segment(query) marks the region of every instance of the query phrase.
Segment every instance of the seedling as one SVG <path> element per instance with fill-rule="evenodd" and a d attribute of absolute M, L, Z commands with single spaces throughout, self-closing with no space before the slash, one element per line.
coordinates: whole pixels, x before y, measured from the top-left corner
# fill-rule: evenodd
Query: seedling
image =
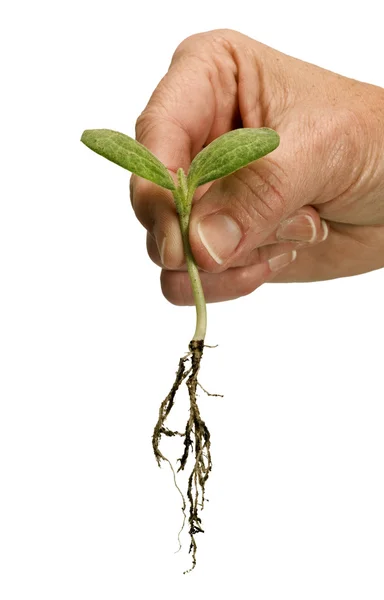
<path fill-rule="evenodd" d="M 190 546 L 189 550 L 192 554 L 192 565 L 188 572 L 195 568 L 197 547 L 195 537 L 196 533 L 203 532 L 199 508 L 204 509 L 205 488 L 212 466 L 210 433 L 200 414 L 196 398 L 199 371 L 205 344 L 207 321 L 206 304 L 198 269 L 192 253 L 189 241 L 189 221 L 194 193 L 199 186 L 226 176 L 273 151 L 279 144 L 279 136 L 274 130 L 267 128 L 252 129 L 242 128 L 227 133 L 216 139 L 195 156 L 186 175 L 182 167 L 177 170 L 177 184 L 173 179 L 166 167 L 144 146 L 128 136 L 118 132 L 104 129 L 84 131 L 81 141 L 92 150 L 131 172 L 148 180 L 172 192 L 179 220 L 185 257 L 196 309 L 196 326 L 194 335 L 188 346 L 189 350 L 185 357 L 180 358 L 175 380 L 170 391 L 160 406 L 159 417 L 154 429 L 152 440 L 153 449 L 158 465 L 163 461 L 168 462 L 172 470 L 175 484 L 182 497 L 184 519 L 182 530 L 186 519 L 186 501 L 176 481 L 176 475 L 171 462 L 161 453 L 160 444 L 162 436 L 180 436 L 184 438 L 184 452 L 179 460 L 178 471 L 185 469 L 189 455 L 194 453 L 194 462 L 188 480 L 187 496 L 189 505 L 189 524 Z M 190 408 L 189 417 L 183 434 L 169 429 L 164 425 L 174 404 L 176 392 L 185 379 L 189 394 Z"/>

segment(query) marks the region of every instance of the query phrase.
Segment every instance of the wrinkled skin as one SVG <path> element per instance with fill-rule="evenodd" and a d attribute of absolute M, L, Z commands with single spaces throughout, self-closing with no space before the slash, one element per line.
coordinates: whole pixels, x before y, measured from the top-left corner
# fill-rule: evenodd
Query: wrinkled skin
<path fill-rule="evenodd" d="M 269 127 L 278 131 L 282 142 L 274 152 L 234 174 L 198 189 L 192 210 L 190 225 L 190 244 L 200 270 L 207 302 L 228 300 L 248 294 L 267 281 L 288 282 L 321 280 L 354 275 L 384 267 L 384 89 L 350 79 L 288 56 L 232 30 L 217 30 L 191 36 L 182 42 L 175 52 L 168 72 L 159 84 L 137 122 L 136 135 L 174 174 L 181 165 L 187 173 L 191 160 L 204 146 L 223 133 L 239 127 Z M 172 194 L 134 175 L 131 180 L 131 201 L 137 217 L 147 230 L 147 249 L 152 260 L 162 268 L 161 283 L 165 298 L 176 304 L 192 304 L 193 300 L 183 258 L 182 242 Z M 219 262 L 207 250 L 199 235 L 197 223 L 210 214 L 226 215 L 234 220 L 240 238 L 232 254 L 225 250 L 226 236 L 216 237 L 215 251 L 224 256 Z M 284 253 L 287 258 L 285 266 L 274 264 L 268 260 Z M 282 239 L 288 220 L 301 215 L 294 227 Z M 308 242 L 308 224 L 311 217 L 312 236 Z"/>

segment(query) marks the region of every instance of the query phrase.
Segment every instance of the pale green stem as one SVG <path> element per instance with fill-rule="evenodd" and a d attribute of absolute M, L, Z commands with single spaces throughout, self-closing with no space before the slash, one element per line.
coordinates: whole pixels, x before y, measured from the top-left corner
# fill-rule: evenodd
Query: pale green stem
<path fill-rule="evenodd" d="M 184 215 L 179 215 L 182 237 L 188 272 L 191 283 L 194 300 L 196 308 L 196 329 L 192 340 L 204 340 L 206 333 L 207 319 L 206 304 L 200 277 L 199 272 L 192 253 L 189 241 L 189 214 L 182 214 Z"/>
<path fill-rule="evenodd" d="M 193 190 L 189 191 L 187 187 L 186 177 L 181 168 L 178 172 L 179 186 L 174 194 L 174 197 L 179 218 L 184 251 L 196 309 L 196 328 L 192 340 L 204 340 L 206 335 L 207 319 L 206 303 L 198 269 L 191 250 L 189 239 L 189 221 L 192 203 Z"/>

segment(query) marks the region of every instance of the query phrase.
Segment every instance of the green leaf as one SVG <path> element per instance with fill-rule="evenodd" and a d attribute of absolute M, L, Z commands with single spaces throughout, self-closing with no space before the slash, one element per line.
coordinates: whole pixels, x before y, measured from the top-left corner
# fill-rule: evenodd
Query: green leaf
<path fill-rule="evenodd" d="M 83 132 L 81 140 L 85 145 L 97 153 L 111 161 L 133 173 L 153 182 L 166 189 L 175 190 L 175 186 L 173 180 L 165 166 L 144 146 L 127 135 L 114 131 L 106 129 L 97 129 L 93 130 L 87 130 Z"/>
<path fill-rule="evenodd" d="M 267 128 L 242 128 L 227 133 L 214 140 L 195 157 L 190 166 L 187 179 L 188 181 L 188 186 L 194 189 L 199 186 L 230 174 L 273 151 L 279 144 L 280 139 L 278 134 L 274 130 Z"/>

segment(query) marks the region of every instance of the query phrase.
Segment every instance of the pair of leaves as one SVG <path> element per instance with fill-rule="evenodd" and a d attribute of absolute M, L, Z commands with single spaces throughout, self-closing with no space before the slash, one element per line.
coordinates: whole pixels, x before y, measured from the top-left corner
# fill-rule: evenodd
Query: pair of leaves
<path fill-rule="evenodd" d="M 194 190 L 199 186 L 230 174 L 273 151 L 279 144 L 279 136 L 274 130 L 267 128 L 242 128 L 227 133 L 216 139 L 200 152 L 192 161 L 187 178 L 188 188 Z M 133 173 L 151 181 L 167 189 L 175 191 L 176 187 L 168 170 L 146 147 L 127 135 L 114 131 L 105 129 L 85 130 L 80 140 L 92 150 Z"/>

